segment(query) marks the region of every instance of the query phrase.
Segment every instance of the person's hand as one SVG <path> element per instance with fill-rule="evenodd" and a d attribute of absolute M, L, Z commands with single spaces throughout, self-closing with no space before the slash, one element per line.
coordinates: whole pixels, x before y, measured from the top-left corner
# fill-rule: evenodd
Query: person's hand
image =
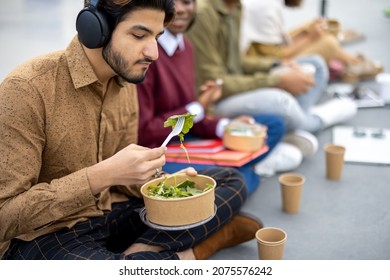
<path fill-rule="evenodd" d="M 328 28 L 327 23 L 328 25 L 328 20 L 326 18 L 320 17 L 315 19 L 315 24 L 316 24 L 320 25 L 325 31 Z"/>
<path fill-rule="evenodd" d="M 222 80 L 218 80 L 214 81 L 207 81 L 199 88 L 198 101 L 202 106 L 205 110 L 210 106 L 214 104 L 222 95 Z"/>
<path fill-rule="evenodd" d="M 294 70 L 288 71 L 284 71 L 280 73 L 279 74 L 280 80 L 278 84 L 276 86 L 279 88 L 284 90 L 288 92 L 294 96 L 298 96 L 305 93 L 306 92 L 315 84 L 313 78 L 303 72 L 302 69 L 298 68 L 294 68 Z"/>
<path fill-rule="evenodd" d="M 141 185 L 149 180 L 156 174 L 157 170 L 160 170 L 165 163 L 165 155 L 166 147 L 161 147 L 152 149 L 133 144 L 131 144 L 118 152 L 111 157 L 99 163 L 87 168 L 87 176 L 90 184 L 91 190 L 94 195 L 99 193 L 110 186 L 119 185 L 125 186 L 136 185 Z"/>
<path fill-rule="evenodd" d="M 285 58 L 280 61 L 280 65 L 279 67 L 289 68 L 292 69 L 296 69 L 300 67 L 298 63 L 293 59 L 289 58 Z"/>
<path fill-rule="evenodd" d="M 268 127 L 262 124 L 256 123 L 255 119 L 253 117 L 245 115 L 241 115 L 231 120 L 231 123 L 233 123 L 239 126 L 239 123 L 242 123 L 256 126 L 261 127 L 262 130 L 266 132 L 268 129 Z"/>
<path fill-rule="evenodd" d="M 249 124 L 255 124 L 255 121 L 253 117 L 245 115 L 242 115 L 237 117 L 232 120 L 233 121 L 241 122 Z"/>
<path fill-rule="evenodd" d="M 307 32 L 307 36 L 311 39 L 309 40 L 315 41 L 317 40 L 326 33 L 328 28 L 326 20 L 322 19 L 316 19 L 309 30 Z"/>

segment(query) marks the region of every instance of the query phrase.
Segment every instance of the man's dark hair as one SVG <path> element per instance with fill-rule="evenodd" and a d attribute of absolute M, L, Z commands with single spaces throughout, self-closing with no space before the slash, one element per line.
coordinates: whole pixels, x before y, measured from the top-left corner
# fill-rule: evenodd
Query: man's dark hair
<path fill-rule="evenodd" d="M 144 8 L 148 8 L 160 10 L 165 12 L 164 26 L 167 26 L 172 20 L 174 16 L 174 0 L 101 0 L 98 9 L 103 10 L 108 17 L 114 26 L 123 20 L 123 16 L 129 12 L 137 9 Z"/>

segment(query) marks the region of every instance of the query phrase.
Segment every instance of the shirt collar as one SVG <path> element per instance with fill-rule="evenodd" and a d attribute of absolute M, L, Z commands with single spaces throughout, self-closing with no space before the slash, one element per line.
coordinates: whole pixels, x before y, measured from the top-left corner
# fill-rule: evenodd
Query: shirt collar
<path fill-rule="evenodd" d="M 185 50 L 184 39 L 182 32 L 175 35 L 170 32 L 166 29 L 164 33 L 159 37 L 158 42 L 167 54 L 169 56 L 173 56 L 173 55 L 177 49 L 181 50 Z"/>
<path fill-rule="evenodd" d="M 72 78 L 75 89 L 92 84 L 98 81 L 98 79 L 84 51 L 80 42 L 79 41 L 76 35 L 68 46 L 66 50 L 66 56 L 68 63 L 70 74 Z"/>

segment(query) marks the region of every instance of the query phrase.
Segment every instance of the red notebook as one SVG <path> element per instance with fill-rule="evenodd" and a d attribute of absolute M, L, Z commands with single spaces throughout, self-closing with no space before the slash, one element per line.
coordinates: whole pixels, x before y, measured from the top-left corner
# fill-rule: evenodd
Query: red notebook
<path fill-rule="evenodd" d="M 198 140 L 194 140 L 186 141 L 183 143 L 188 153 L 215 153 L 221 151 L 225 149 L 223 143 L 224 142 L 220 139 L 202 139 Z M 180 143 L 174 143 L 172 144 L 168 144 L 167 147 L 168 148 L 167 152 L 170 153 L 180 153 L 185 151 L 180 147 Z"/>
<path fill-rule="evenodd" d="M 239 167 L 247 163 L 265 153 L 268 151 L 268 146 L 264 146 L 257 151 L 251 152 L 247 152 L 235 151 L 224 148 L 221 151 L 212 153 L 198 153 L 188 152 L 190 162 L 188 162 L 187 156 L 183 150 L 176 153 L 170 152 L 168 148 L 166 155 L 166 161 L 169 162 L 187 163 L 202 164 L 211 164 L 223 166 L 230 166 Z"/>

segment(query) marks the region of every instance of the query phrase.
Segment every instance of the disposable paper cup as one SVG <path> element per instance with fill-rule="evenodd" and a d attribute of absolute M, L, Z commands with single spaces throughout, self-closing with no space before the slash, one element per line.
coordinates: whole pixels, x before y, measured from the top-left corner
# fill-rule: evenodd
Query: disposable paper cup
<path fill-rule="evenodd" d="M 333 19 L 329 19 L 327 20 L 328 32 L 329 32 L 333 35 L 337 37 L 338 37 L 340 30 L 340 24 L 338 20 Z"/>
<path fill-rule="evenodd" d="M 282 260 L 283 258 L 285 243 L 287 239 L 287 235 L 285 231 L 279 228 L 271 227 L 266 227 L 259 229 L 256 233 L 256 237 L 258 249 L 258 256 L 260 260 Z"/>
<path fill-rule="evenodd" d="M 302 192 L 303 186 L 305 181 L 305 177 L 303 175 L 295 173 L 286 173 L 279 176 L 279 182 L 281 187 L 282 199 L 282 208 L 284 212 L 289 213 L 295 213 L 299 212 L 300 208 Z"/>
<path fill-rule="evenodd" d="M 301 65 L 300 66 L 305 74 L 309 77 L 314 81 L 314 77 L 316 70 L 315 66 L 313 64 L 305 63 Z"/>
<path fill-rule="evenodd" d="M 338 145 L 331 144 L 327 144 L 324 146 L 326 165 L 326 176 L 328 179 L 335 180 L 340 180 L 341 177 L 344 164 L 345 147 Z"/>
<path fill-rule="evenodd" d="M 376 81 L 379 85 L 379 91 L 381 96 L 385 102 L 385 103 L 389 104 L 390 102 L 390 73 L 381 73 L 376 76 Z"/>

